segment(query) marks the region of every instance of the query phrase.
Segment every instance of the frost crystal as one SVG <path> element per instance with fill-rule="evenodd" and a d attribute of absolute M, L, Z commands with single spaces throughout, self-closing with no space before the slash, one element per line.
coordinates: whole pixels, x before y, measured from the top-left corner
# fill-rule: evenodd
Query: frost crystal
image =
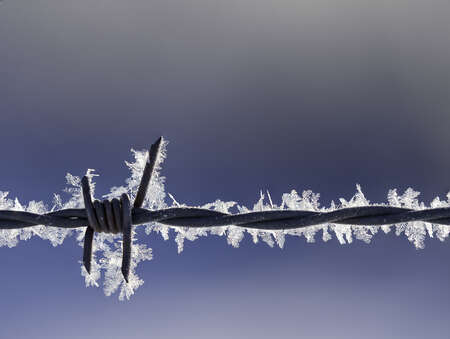
<path fill-rule="evenodd" d="M 450 226 L 435 224 L 419 221 L 394 225 L 374 226 L 357 226 L 337 224 L 324 224 L 295 229 L 270 231 L 266 230 L 248 229 L 232 225 L 204 228 L 177 227 L 154 223 L 144 225 L 146 234 L 153 232 L 159 233 L 164 240 L 168 240 L 172 229 L 175 234 L 175 239 L 179 253 L 183 251 L 185 240 L 193 241 L 208 234 L 226 237 L 228 244 L 237 248 L 247 232 L 255 243 L 261 240 L 271 247 L 276 245 L 283 249 L 286 235 L 304 237 L 308 243 L 315 242 L 316 233 L 322 230 L 322 241 L 330 241 L 333 231 L 340 244 L 352 243 L 353 238 L 369 243 L 380 228 L 387 234 L 394 227 L 396 236 L 403 234 L 418 248 L 424 248 L 425 236 L 436 237 L 443 242 L 450 234 Z M 129 283 L 125 282 L 121 272 L 122 250 L 122 236 L 118 234 L 95 233 L 91 270 L 89 275 L 81 263 L 81 274 L 85 279 L 86 286 L 99 286 L 99 280 L 103 274 L 103 291 L 108 296 L 119 290 L 119 300 L 128 299 L 144 281 L 137 276 L 135 270 L 139 262 L 152 259 L 152 250 L 145 245 L 136 243 L 137 228 L 132 233 L 132 258 L 130 270 Z M 301 195 L 294 190 L 282 195 L 280 206 L 275 205 L 269 192 L 260 192 L 260 197 L 251 209 L 232 201 L 226 202 L 220 200 L 197 207 L 219 211 L 225 213 L 245 213 L 253 211 L 280 210 L 302 210 L 326 212 L 348 207 L 371 206 L 370 201 L 365 198 L 360 186 L 356 184 L 356 194 L 348 201 L 340 197 L 338 205 L 333 201 L 329 207 L 320 207 L 318 195 L 309 190 L 303 191 Z M 23 206 L 18 199 L 10 199 L 7 192 L 0 191 L 0 210 L 16 210 L 42 214 L 61 209 L 72 208 L 84 208 L 80 178 L 67 173 L 66 178 L 67 186 L 63 191 L 71 196 L 65 203 L 59 194 L 54 194 L 52 208 L 47 207 L 43 202 L 32 201 Z M 0 230 L 0 246 L 15 247 L 20 240 L 27 240 L 34 236 L 49 240 L 53 246 L 61 245 L 66 237 L 74 234 L 79 244 L 83 246 L 85 228 L 67 229 L 38 225 L 22 229 Z M 155 210 L 168 207 L 164 190 L 164 177 L 160 176 L 161 164 L 166 156 L 167 141 L 163 140 L 143 208 Z M 135 197 L 147 159 L 147 152 L 132 150 L 134 162 L 125 162 L 132 173 L 123 186 L 114 187 L 103 198 L 112 199 L 124 193 L 128 193 L 132 201 Z M 395 189 L 389 191 L 387 197 L 388 203 L 383 205 L 409 208 L 417 210 L 428 208 L 423 202 L 419 202 L 418 197 L 420 193 L 409 188 L 400 196 Z M 437 197 L 431 203 L 429 208 L 450 207 L 450 192 L 445 201 Z M 99 175 L 92 169 L 88 169 L 85 175 L 89 178 L 93 196 L 95 192 L 94 178 Z M 174 207 L 187 206 L 178 202 L 172 195 L 168 193 Z"/>

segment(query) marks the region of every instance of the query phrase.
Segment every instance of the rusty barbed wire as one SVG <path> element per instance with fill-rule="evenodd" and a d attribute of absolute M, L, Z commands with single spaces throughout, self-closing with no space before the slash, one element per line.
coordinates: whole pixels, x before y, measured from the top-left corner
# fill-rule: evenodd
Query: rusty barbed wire
<path fill-rule="evenodd" d="M 344 208 L 327 212 L 321 211 L 289 210 L 272 210 L 234 214 L 194 207 L 174 207 L 157 210 L 149 210 L 142 207 L 155 166 L 156 160 L 160 151 L 162 136 L 149 148 L 148 157 L 132 208 L 127 193 L 122 194 L 121 199 L 103 200 L 92 201 L 88 177 L 84 176 L 81 183 L 85 209 L 64 209 L 43 214 L 38 214 L 22 211 L 0 210 L 0 230 L 17 229 L 40 225 L 45 225 L 49 227 L 72 228 L 86 227 L 83 252 L 83 265 L 90 274 L 93 238 L 95 232 L 116 233 L 123 233 L 122 258 L 122 273 L 127 283 L 130 269 L 131 251 L 131 232 L 133 226 L 155 222 L 174 227 L 206 228 L 232 225 L 248 229 L 271 230 L 289 230 L 330 223 L 357 226 L 378 226 L 420 221 L 444 225 L 450 225 L 450 207 L 435 208 L 418 210 L 400 207 L 378 205 Z"/>

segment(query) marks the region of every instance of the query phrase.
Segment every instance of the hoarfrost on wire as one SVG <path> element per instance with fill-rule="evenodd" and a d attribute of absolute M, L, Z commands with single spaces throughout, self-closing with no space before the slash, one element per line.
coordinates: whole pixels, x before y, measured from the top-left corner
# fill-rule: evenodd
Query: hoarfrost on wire
<path fill-rule="evenodd" d="M 174 238 L 177 244 L 179 254 L 183 249 L 185 240 L 193 241 L 209 234 L 226 237 L 228 244 L 237 248 L 247 232 L 255 243 L 262 241 L 271 247 L 276 245 L 283 249 L 286 235 L 304 237 L 309 244 L 315 242 L 316 233 L 321 232 L 323 241 L 331 240 L 333 232 L 340 244 L 352 243 L 353 238 L 369 243 L 379 229 L 386 233 L 394 229 L 397 236 L 403 234 L 419 249 L 424 248 L 425 236 L 436 237 L 443 242 L 450 232 L 450 226 L 435 224 L 419 221 L 393 225 L 375 226 L 358 226 L 334 224 L 330 223 L 289 230 L 266 230 L 248 229 L 231 225 L 207 228 L 174 227 L 157 223 L 144 224 L 146 234 L 153 232 L 159 233 L 164 240 L 169 240 L 170 229 L 176 234 Z M 274 204 L 269 193 L 260 192 L 260 198 L 251 209 L 240 205 L 233 201 L 226 202 L 219 200 L 198 207 L 215 210 L 225 213 L 244 213 L 252 211 L 280 210 L 303 210 L 329 212 L 340 208 L 375 205 L 384 205 L 417 209 L 450 207 L 450 193 L 447 194 L 447 200 L 443 201 L 436 197 L 428 207 L 417 199 L 420 193 L 409 188 L 400 196 L 395 188 L 389 191 L 387 196 L 388 204 L 371 204 L 364 195 L 360 186 L 356 184 L 356 194 L 348 201 L 340 197 L 338 204 L 332 201 L 329 207 L 320 207 L 319 195 L 309 190 L 303 191 L 301 195 L 294 190 L 282 195 L 280 207 Z M 103 292 L 108 296 L 119 290 L 119 300 L 128 299 L 144 281 L 137 276 L 135 270 L 139 262 L 152 259 L 152 250 L 144 244 L 137 244 L 136 234 L 133 230 L 132 239 L 132 258 L 130 270 L 129 283 L 125 282 L 121 272 L 122 250 L 121 234 L 96 233 L 93 248 L 93 254 L 90 275 L 79 260 L 81 272 L 85 279 L 86 286 L 98 286 L 103 272 Z M 0 209 L 23 211 L 42 214 L 61 209 L 72 208 L 84 208 L 80 177 L 67 173 L 66 178 L 67 186 L 63 191 L 71 196 L 65 203 L 59 194 L 54 195 L 51 209 L 42 201 L 31 201 L 26 205 L 21 204 L 17 198 L 13 199 L 8 198 L 8 192 L 0 191 Z M 82 247 L 85 228 L 69 229 L 38 225 L 22 229 L 0 230 L 0 246 L 15 247 L 20 240 L 27 240 L 34 236 L 49 240 L 53 246 L 61 245 L 66 237 L 74 235 Z M 187 206 L 178 202 L 168 193 L 172 201 L 171 206 L 167 205 L 164 184 L 165 178 L 160 175 L 161 165 L 166 156 L 167 141 L 163 140 L 143 208 L 155 210 L 175 206 Z M 102 197 L 109 199 L 119 197 L 123 193 L 128 193 L 132 202 L 135 197 L 147 159 L 147 151 L 132 150 L 134 162 L 125 162 L 132 174 L 125 181 L 125 185 L 111 188 L 110 193 Z M 93 169 L 88 169 L 86 174 L 91 184 L 92 195 L 96 194 L 94 178 L 98 176 Z"/>

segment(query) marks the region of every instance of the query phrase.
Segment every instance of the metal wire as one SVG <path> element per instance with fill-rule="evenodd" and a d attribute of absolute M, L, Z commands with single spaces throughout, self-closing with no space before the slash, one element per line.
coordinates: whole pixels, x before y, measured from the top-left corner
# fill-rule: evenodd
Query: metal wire
<path fill-rule="evenodd" d="M 183 207 L 176 207 L 152 211 L 141 207 L 144 201 L 160 149 L 161 137 L 150 148 L 148 158 L 134 203 L 131 209 L 128 194 L 123 194 L 120 200 L 116 199 L 92 202 L 91 197 L 88 177 L 83 177 L 82 182 L 83 196 L 85 204 L 85 209 L 65 209 L 43 214 L 37 214 L 28 212 L 5 210 L 0 211 L 0 229 L 17 229 L 40 225 L 44 225 L 52 227 L 71 228 L 86 227 L 83 257 L 83 262 L 86 269 L 90 273 L 93 237 L 94 232 L 123 233 L 123 246 L 122 273 L 127 283 L 130 266 L 131 256 L 131 238 L 132 226 L 156 222 L 171 226 L 203 228 L 232 225 L 249 229 L 272 230 L 287 230 L 329 223 L 359 226 L 372 226 L 389 225 L 417 221 L 421 221 L 444 225 L 450 225 L 450 207 L 419 210 L 398 207 L 377 205 L 358 207 L 344 208 L 328 212 L 296 210 L 273 210 L 235 214 L 230 214 L 201 208 Z"/>

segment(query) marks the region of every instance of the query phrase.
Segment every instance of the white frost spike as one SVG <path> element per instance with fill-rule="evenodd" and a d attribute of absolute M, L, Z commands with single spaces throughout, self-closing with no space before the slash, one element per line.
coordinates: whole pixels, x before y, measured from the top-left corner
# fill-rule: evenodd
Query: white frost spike
<path fill-rule="evenodd" d="M 171 229 L 176 233 L 175 239 L 179 252 L 183 251 L 185 239 L 192 241 L 209 234 L 226 237 L 229 244 L 237 248 L 247 232 L 256 244 L 260 239 L 271 247 L 277 244 L 280 248 L 284 248 L 286 235 L 305 237 L 307 242 L 314 242 L 316 233 L 322 231 L 322 241 L 331 240 L 333 231 L 341 244 L 352 243 L 353 237 L 368 243 L 380 228 L 386 233 L 393 229 L 397 235 L 403 234 L 418 248 L 423 248 L 425 238 L 434 236 L 443 242 L 450 235 L 450 226 L 416 221 L 397 225 L 369 226 L 358 227 L 350 225 L 332 224 L 324 224 L 295 229 L 273 231 L 243 228 L 232 225 L 207 228 L 174 227 L 157 223 L 149 223 L 145 225 L 145 233 L 155 232 L 160 234 L 165 240 L 169 239 Z M 102 274 L 104 278 L 103 285 L 104 292 L 107 296 L 119 291 L 119 300 L 128 299 L 143 282 L 134 272 L 139 262 L 152 259 L 152 250 L 145 245 L 136 243 L 136 235 L 133 230 L 132 239 L 133 243 L 130 269 L 129 284 L 125 282 L 121 273 L 122 251 L 121 235 L 100 233 L 95 235 L 91 268 L 89 275 L 81 264 L 81 275 L 85 278 L 86 286 L 99 286 Z M 307 189 L 300 194 L 293 190 L 282 195 L 280 207 L 274 203 L 268 191 L 266 191 L 268 201 L 265 200 L 266 195 L 261 191 L 257 202 L 250 208 L 237 204 L 233 201 L 226 201 L 217 200 L 200 207 L 227 213 L 242 213 L 280 209 L 302 210 L 327 212 L 346 207 L 371 206 L 370 202 L 364 195 L 360 186 L 356 184 L 356 192 L 350 200 L 339 199 L 339 206 L 332 201 L 329 208 L 321 207 L 319 203 L 319 195 Z M 66 178 L 68 186 L 64 191 L 71 196 L 65 203 L 60 195 L 53 195 L 53 205 L 49 208 L 42 202 L 31 201 L 26 205 L 15 199 L 8 198 L 8 192 L 0 191 L 0 210 L 19 210 L 42 214 L 51 211 L 69 208 L 83 208 L 84 204 L 79 177 L 67 173 Z M 15 247 L 20 240 L 27 240 L 34 236 L 49 240 L 54 247 L 61 244 L 68 235 L 75 234 L 77 240 L 82 247 L 85 228 L 79 228 L 74 230 L 39 225 L 22 229 L 0 230 L 0 246 Z M 145 208 L 155 210 L 166 208 L 164 185 L 165 178 L 160 176 L 161 164 L 166 156 L 167 141 L 163 140 L 160 147 L 160 152 L 143 206 Z M 143 170 L 148 159 L 147 151 L 132 150 L 134 161 L 125 163 L 132 173 L 123 186 L 114 187 L 103 197 L 110 199 L 127 192 L 134 200 L 139 185 Z M 400 196 L 395 189 L 389 190 L 387 197 L 388 206 L 411 208 L 416 210 L 427 208 L 424 203 L 418 201 L 419 193 L 409 188 Z M 450 207 L 450 191 L 444 201 L 436 197 L 430 204 L 431 208 Z M 94 177 L 99 175 L 89 168 L 86 174 L 90 181 L 93 196 L 95 188 Z M 168 195 L 172 200 L 172 206 L 182 207 L 186 205 L 176 201 L 173 195 Z"/>
<path fill-rule="evenodd" d="M 279 247 L 282 248 L 284 247 L 285 239 L 285 232 L 281 230 L 282 231 L 274 231 L 273 234 L 276 242 Z"/>
<path fill-rule="evenodd" d="M 323 233 L 322 240 L 325 242 L 329 241 L 332 237 L 328 232 L 328 227 L 326 226 L 322 228 Z"/>

